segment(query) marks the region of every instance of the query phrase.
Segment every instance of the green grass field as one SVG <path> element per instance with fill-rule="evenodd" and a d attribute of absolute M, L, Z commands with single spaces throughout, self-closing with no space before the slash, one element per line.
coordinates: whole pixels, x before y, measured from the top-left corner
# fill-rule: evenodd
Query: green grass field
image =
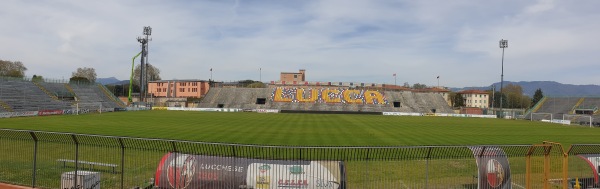
<path fill-rule="evenodd" d="M 570 126 L 521 120 L 511 120 L 472 118 L 393 116 L 322 114 L 274 114 L 162 111 L 140 111 L 138 112 L 120 112 L 97 114 L 0 119 L 0 128 L 49 131 L 148 138 L 159 138 L 196 141 L 251 144 L 309 146 L 403 146 L 426 145 L 456 145 L 535 144 L 545 141 L 559 142 L 567 146 L 571 144 L 600 143 L 600 129 L 581 126 Z"/>
<path fill-rule="evenodd" d="M 600 133 L 600 129 L 581 126 L 569 126 L 531 121 L 473 118 L 386 116 L 374 115 L 276 114 L 166 111 L 141 111 L 137 112 L 120 112 L 97 114 L 0 119 L 0 128 L 49 131 L 147 138 L 160 138 L 195 141 L 252 144 L 308 146 L 371 146 L 478 145 L 538 144 L 544 141 L 560 142 L 566 147 L 571 144 L 592 143 L 597 144 Z M 438 149 L 436 153 L 449 153 L 448 157 L 439 157 L 426 161 L 422 159 L 402 158 L 417 151 L 406 150 L 393 159 L 372 159 L 378 156 L 373 154 L 370 161 L 350 159 L 344 160 L 348 171 L 348 188 L 387 188 L 391 186 L 410 186 L 418 189 L 427 180 L 431 188 L 469 188 L 464 185 L 477 185 L 473 175 L 477 174 L 476 165 L 466 150 Z M 113 173 L 104 167 L 94 171 L 103 171 L 102 187 L 117 187 L 120 183 L 120 176 L 124 175 L 125 189 L 143 185 L 153 176 L 160 158 L 169 150 L 162 149 L 127 149 L 125 153 L 125 173 Z M 31 141 L 7 139 L 0 138 L 0 151 L 11 151 L 0 157 L 0 180 L 5 182 L 26 185 L 31 183 L 32 156 L 33 146 Z M 40 188 L 58 188 L 57 176 L 64 172 L 71 171 L 73 167 L 59 165 L 55 160 L 63 158 L 74 158 L 74 149 L 71 142 L 42 142 L 40 146 L 37 161 L 38 179 L 37 183 Z M 80 160 L 117 164 L 121 167 L 120 156 L 121 148 L 87 145 L 80 147 Z M 510 158 L 513 182 L 524 186 L 525 156 L 518 154 Z M 543 157 L 535 156 L 533 163 L 534 170 L 533 179 L 542 178 L 541 169 Z M 572 156 L 575 160 L 570 166 L 582 164 L 569 174 L 580 175 L 589 172 L 584 162 Z M 278 156 L 280 151 L 272 151 L 268 153 L 262 151 L 255 154 L 271 156 L 276 159 L 286 159 Z M 311 158 L 335 156 L 337 153 L 325 152 L 321 155 L 308 153 Z M 201 152 L 204 148 L 190 148 L 190 153 Z M 552 178 L 561 178 L 557 167 Z M 295 156 L 297 151 L 287 150 L 293 154 L 286 154 L 285 157 Z M 248 151 L 242 149 L 237 155 L 247 155 Z M 557 155 L 554 162 L 561 162 L 562 155 Z M 432 170 L 425 176 L 426 166 L 431 166 Z M 214 155 L 222 152 L 218 151 L 208 153 Z M 544 182 L 535 182 L 535 187 Z M 381 149 L 381 154 L 389 153 Z"/>

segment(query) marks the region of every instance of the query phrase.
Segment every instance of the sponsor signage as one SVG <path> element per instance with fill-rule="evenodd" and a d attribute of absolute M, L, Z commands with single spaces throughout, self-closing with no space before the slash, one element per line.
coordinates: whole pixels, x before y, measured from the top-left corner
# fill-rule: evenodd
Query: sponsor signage
<path fill-rule="evenodd" d="M 159 188 L 198 189 L 218 188 L 227 189 L 252 188 L 257 189 L 274 189 L 291 188 L 314 189 L 341 189 L 345 188 L 344 167 L 343 162 L 337 161 L 314 161 L 292 160 L 271 160 L 194 155 L 175 153 L 168 153 L 161 159 L 156 172 L 155 186 Z"/>
<path fill-rule="evenodd" d="M 333 103 L 356 104 L 388 104 L 388 102 L 383 94 L 378 91 L 368 90 L 343 89 L 339 88 L 320 88 L 316 89 L 306 88 L 295 88 L 277 87 L 273 89 L 271 97 L 273 102 L 294 102 L 317 103 Z"/>
<path fill-rule="evenodd" d="M 76 175 L 74 170 L 70 172 L 66 172 L 61 175 L 61 188 L 66 189 L 80 189 L 78 188 L 87 189 L 100 189 L 101 175 L 101 174 L 97 172 L 85 171 L 78 171 Z M 75 179 L 77 179 L 77 186 L 75 186 Z"/>
<path fill-rule="evenodd" d="M 38 115 L 38 111 L 26 111 L 24 112 L 12 112 L 12 117 L 23 117 L 36 116 Z"/>
<path fill-rule="evenodd" d="M 55 115 L 61 115 L 63 114 L 63 110 L 42 110 L 38 111 L 38 116 L 42 116 Z"/>
<path fill-rule="evenodd" d="M 201 111 L 226 112 L 241 112 L 242 110 L 243 109 L 227 108 L 196 108 L 178 107 L 167 107 L 167 110 L 174 111 Z"/>
<path fill-rule="evenodd" d="M 576 156 L 587 162 L 590 167 L 595 174 L 593 174 L 594 182 L 596 184 L 600 184 L 599 180 L 600 168 L 600 154 L 580 154 Z"/>
<path fill-rule="evenodd" d="M 478 189 L 511 189 L 511 176 L 509 163 L 507 157 L 505 153 L 502 149 L 498 147 L 488 146 L 473 146 L 468 148 L 473 152 L 474 157 L 475 157 L 478 169 Z"/>
<path fill-rule="evenodd" d="M 0 118 L 10 118 L 12 116 L 12 112 L 4 112 L 0 113 Z"/>
<path fill-rule="evenodd" d="M 277 109 L 256 109 L 256 112 L 259 113 L 279 113 L 279 110 Z"/>

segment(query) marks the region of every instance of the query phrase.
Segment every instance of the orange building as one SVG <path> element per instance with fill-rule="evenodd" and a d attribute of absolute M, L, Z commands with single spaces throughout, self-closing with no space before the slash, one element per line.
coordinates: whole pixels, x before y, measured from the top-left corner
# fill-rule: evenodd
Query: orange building
<path fill-rule="evenodd" d="M 305 71 L 304 69 L 300 69 L 298 73 L 286 72 L 281 72 L 280 75 L 280 81 L 284 83 L 285 84 L 295 84 L 306 81 L 305 80 Z"/>
<path fill-rule="evenodd" d="M 148 84 L 148 93 L 155 97 L 185 98 L 190 97 L 199 98 L 207 94 L 209 89 L 209 82 L 204 80 L 161 80 L 157 81 L 150 81 Z"/>

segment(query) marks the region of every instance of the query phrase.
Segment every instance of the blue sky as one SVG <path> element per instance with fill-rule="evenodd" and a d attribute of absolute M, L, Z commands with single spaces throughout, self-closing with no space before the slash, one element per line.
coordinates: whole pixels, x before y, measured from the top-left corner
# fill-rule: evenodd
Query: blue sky
<path fill-rule="evenodd" d="M 231 0 L 171 1 L 155 0 L 137 1 L 105 0 L 101 1 L 27 0 L 5 0 L 0 7 L 0 59 L 23 62 L 28 69 L 27 75 L 41 75 L 47 78 L 69 78 L 78 67 L 94 67 L 99 78 L 114 77 L 124 80 L 129 78 L 132 57 L 140 51 L 140 45 L 135 38 L 141 35 L 144 25 L 153 27 L 149 58 L 150 63 L 159 68 L 163 79 L 209 79 L 213 67 L 213 79 L 227 81 L 249 79 L 258 80 L 261 74 L 263 81 L 279 80 L 279 72 L 291 72 L 307 69 L 307 80 L 314 81 L 372 82 L 394 84 L 394 72 L 398 83 L 437 85 L 436 77 L 440 76 L 440 85 L 454 87 L 486 86 L 500 80 L 502 50 L 497 46 L 500 39 L 509 39 L 509 47 L 505 50 L 504 77 L 506 81 L 556 81 L 569 84 L 600 84 L 600 10 L 600 1 L 592 0 L 568 1 L 539 0 L 533 1 L 514 0 L 492 1 L 460 0 L 451 1 L 441 0 L 406 1 L 398 0 L 284 0 Z"/>

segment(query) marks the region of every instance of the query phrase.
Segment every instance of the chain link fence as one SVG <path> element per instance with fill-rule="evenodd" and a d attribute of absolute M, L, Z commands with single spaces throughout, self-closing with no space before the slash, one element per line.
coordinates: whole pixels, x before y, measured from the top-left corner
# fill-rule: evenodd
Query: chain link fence
<path fill-rule="evenodd" d="M 0 157 L 0 182 L 37 188 L 233 188 L 425 188 L 433 189 L 462 188 L 566 188 L 573 187 L 577 179 L 583 185 L 592 187 L 597 181 L 597 170 L 590 171 L 589 163 L 577 155 L 600 153 L 600 145 L 574 145 L 566 153 L 558 143 L 547 143 L 536 145 L 436 146 L 358 147 L 321 147 L 267 146 L 197 142 L 159 139 L 150 139 L 18 130 L 0 129 L 0 149 L 3 153 Z"/>

